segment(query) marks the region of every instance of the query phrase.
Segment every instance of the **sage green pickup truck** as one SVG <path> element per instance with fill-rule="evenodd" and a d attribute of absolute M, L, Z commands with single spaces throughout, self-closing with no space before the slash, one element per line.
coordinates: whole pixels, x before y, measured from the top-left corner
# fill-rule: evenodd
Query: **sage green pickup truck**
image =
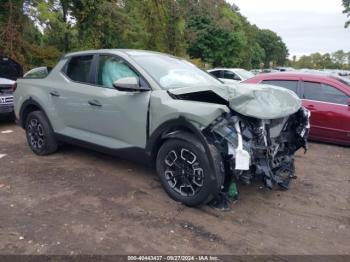
<path fill-rule="evenodd" d="M 14 94 L 16 116 L 21 126 L 25 129 L 28 143 L 33 152 L 38 155 L 46 155 L 56 152 L 60 143 L 72 143 L 124 157 L 132 158 L 155 166 L 165 191 L 175 200 L 189 206 L 198 206 L 209 202 L 228 192 L 228 187 L 239 180 L 247 184 L 255 177 L 260 177 L 268 188 L 278 185 L 283 188 L 287 188 L 290 181 L 295 175 L 294 164 L 294 154 L 299 148 L 306 147 L 309 125 L 309 112 L 301 106 L 300 100 L 293 92 L 279 87 L 243 84 L 226 85 L 219 80 L 183 59 L 160 53 L 138 50 L 94 50 L 66 54 L 48 74 L 43 76 L 18 79 L 17 88 Z"/>

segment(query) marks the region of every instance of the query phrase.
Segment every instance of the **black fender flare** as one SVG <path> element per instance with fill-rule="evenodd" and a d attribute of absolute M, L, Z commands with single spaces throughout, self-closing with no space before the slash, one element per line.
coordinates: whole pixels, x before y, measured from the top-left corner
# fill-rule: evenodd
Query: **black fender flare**
<path fill-rule="evenodd" d="M 35 106 L 35 107 L 39 108 L 40 111 L 42 111 L 46 118 L 49 120 L 49 119 L 45 111 L 41 105 L 31 97 L 30 97 L 22 103 L 19 114 L 19 125 L 23 128 L 25 128 L 25 124 L 24 113 L 27 108 L 31 106 Z M 51 126 L 50 120 L 49 123 Z"/>
<path fill-rule="evenodd" d="M 201 143 L 208 158 L 209 164 L 211 169 L 215 171 L 214 164 L 214 160 L 207 140 L 200 129 L 199 129 L 184 117 L 180 116 L 179 118 L 170 120 L 164 123 L 157 128 L 148 139 L 146 147 L 146 152 L 150 155 L 154 162 L 158 151 L 161 145 L 166 139 L 175 138 L 191 142 L 190 136 L 188 136 L 188 132 L 198 138 Z"/>

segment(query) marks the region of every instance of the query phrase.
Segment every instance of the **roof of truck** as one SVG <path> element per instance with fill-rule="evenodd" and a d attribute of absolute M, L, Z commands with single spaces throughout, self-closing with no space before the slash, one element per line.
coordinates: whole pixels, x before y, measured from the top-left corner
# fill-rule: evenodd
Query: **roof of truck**
<path fill-rule="evenodd" d="M 68 57 L 80 55 L 98 54 L 109 53 L 122 53 L 133 56 L 136 55 L 152 55 L 150 54 L 157 55 L 155 54 L 162 55 L 168 55 L 166 54 L 154 51 L 145 50 L 135 49 L 98 49 L 94 50 L 90 50 L 80 51 L 68 53 L 63 57 Z"/>

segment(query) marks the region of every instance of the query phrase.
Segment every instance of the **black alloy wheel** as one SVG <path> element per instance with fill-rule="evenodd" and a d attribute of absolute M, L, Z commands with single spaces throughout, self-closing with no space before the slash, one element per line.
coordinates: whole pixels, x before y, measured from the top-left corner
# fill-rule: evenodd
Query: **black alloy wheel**
<path fill-rule="evenodd" d="M 165 190 L 171 198 L 188 206 L 196 206 L 205 204 L 217 196 L 221 189 L 224 181 L 224 171 L 221 156 L 215 147 L 211 146 L 210 151 L 211 156 L 209 156 L 201 143 L 192 134 L 184 136 L 188 139 L 170 139 L 165 141 L 158 152 L 156 163 L 158 175 Z M 209 163 L 209 157 L 213 158 L 213 168 Z"/>
<path fill-rule="evenodd" d="M 54 134 L 53 130 L 46 117 L 41 111 L 33 111 L 27 116 L 25 125 L 26 133 L 28 144 L 33 152 L 38 155 L 47 155 L 55 152 L 58 146 Z"/>

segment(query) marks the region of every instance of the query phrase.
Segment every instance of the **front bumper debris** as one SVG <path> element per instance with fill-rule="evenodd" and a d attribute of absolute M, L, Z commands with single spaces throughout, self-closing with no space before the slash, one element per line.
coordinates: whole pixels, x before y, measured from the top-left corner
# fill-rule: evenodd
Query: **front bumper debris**
<path fill-rule="evenodd" d="M 264 120 L 243 116 L 233 112 L 229 115 L 224 116 L 217 119 L 207 128 L 203 131 L 209 142 L 214 144 L 222 154 L 226 171 L 225 187 L 222 193 L 227 193 L 231 184 L 240 181 L 246 184 L 250 184 L 254 178 L 260 177 L 267 188 L 272 189 L 274 185 L 278 185 L 282 189 L 288 189 L 291 179 L 295 178 L 294 157 L 295 152 L 301 148 L 307 151 L 307 142 L 310 126 L 309 122 L 310 112 L 306 109 L 302 107 L 299 111 L 294 114 L 284 118 L 269 120 Z"/>

